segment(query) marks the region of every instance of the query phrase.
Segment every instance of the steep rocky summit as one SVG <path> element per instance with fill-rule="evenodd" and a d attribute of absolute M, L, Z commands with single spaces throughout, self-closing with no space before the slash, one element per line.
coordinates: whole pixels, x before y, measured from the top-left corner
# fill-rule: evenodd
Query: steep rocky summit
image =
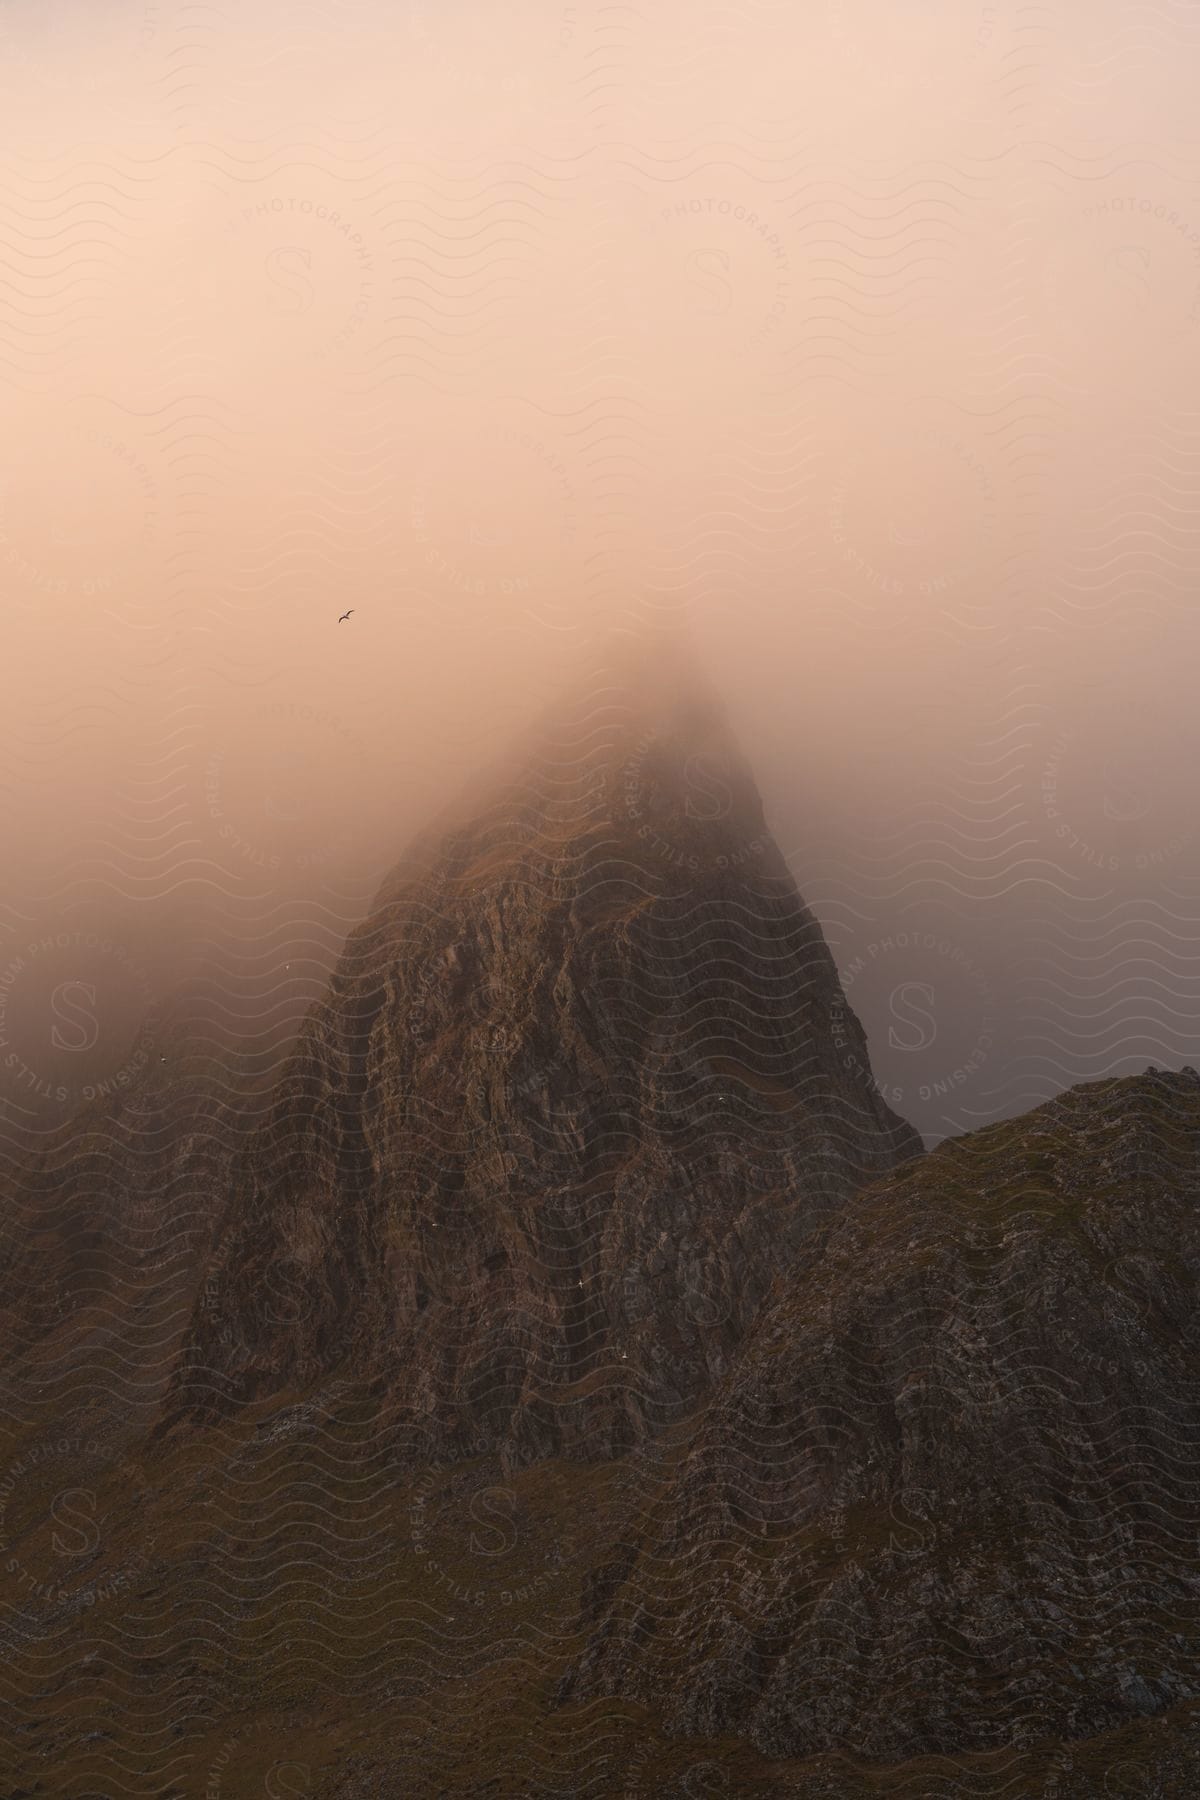
<path fill-rule="evenodd" d="M 1025 1117 L 959 1138 L 866 1189 L 837 1216 L 819 1250 L 801 1251 L 759 1318 L 735 1366 L 698 1417 L 672 1480 L 650 1518 L 640 1520 L 584 1609 L 589 1648 L 560 1693 L 577 1701 L 616 1694 L 662 1707 L 668 1730 L 689 1737 L 735 1733 L 772 1757 L 848 1753 L 883 1766 L 919 1756 L 1000 1752 L 1057 1740 L 1063 1770 L 1086 1764 L 1069 1746 L 1188 1706 L 1200 1692 L 1200 1076 L 1190 1071 L 1084 1085 Z"/>
<path fill-rule="evenodd" d="M 336 1379 L 386 1397 L 396 1430 L 418 1458 L 500 1447 L 517 1462 L 556 1452 L 612 1456 L 679 1419 L 725 1370 L 779 1267 L 869 1179 L 920 1151 L 919 1138 L 881 1102 L 827 946 L 764 822 L 761 799 L 718 706 L 690 665 L 675 657 L 605 668 L 544 724 L 499 782 L 418 842 L 383 885 L 372 913 L 351 935 L 324 998 L 311 1012 L 253 1149 L 240 1162 L 169 1413 L 219 1417 L 246 1400 Z"/>
<path fill-rule="evenodd" d="M 188 995 L 137 1078 L 12 1161 L 0 1260 L 5 1438 L 0 1499 L 11 1793 L 310 1791 L 341 1800 L 396 1794 L 1008 1795 L 1187 1794 L 1200 1781 L 1200 1079 L 1191 1071 L 1094 1084 L 930 1153 L 882 1103 L 828 950 L 769 833 L 752 777 L 696 671 L 673 661 L 610 668 L 563 706 L 492 781 L 416 843 L 385 883 L 287 1054 L 251 1049 L 257 1002 L 214 988 L 215 1026 Z"/>

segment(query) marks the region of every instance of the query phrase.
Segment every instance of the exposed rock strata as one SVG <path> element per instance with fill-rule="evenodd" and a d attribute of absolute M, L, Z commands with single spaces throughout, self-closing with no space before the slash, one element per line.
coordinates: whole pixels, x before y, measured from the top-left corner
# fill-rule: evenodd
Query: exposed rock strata
<path fill-rule="evenodd" d="M 1092 1736 L 1200 1695 L 1200 1294 L 1200 1078 L 1188 1071 L 1081 1087 L 1023 1118 L 957 1139 L 863 1192 L 834 1222 L 818 1254 L 797 1257 L 699 1421 L 677 1478 L 614 1570 L 589 1620 L 590 1648 L 562 1692 L 577 1699 L 617 1693 L 663 1705 L 670 1730 L 693 1737 L 733 1731 L 774 1757 L 844 1750 L 882 1761 Z"/>
<path fill-rule="evenodd" d="M 235 1159 L 254 1131 L 268 1075 L 180 994 L 156 1024 L 153 1054 L 131 1080 L 112 1095 L 94 1100 L 12 1161 L 5 1175 L 5 1213 L 0 1239 L 0 1354 L 7 1407 L 13 1413 L 58 1415 L 85 1399 L 90 1417 L 106 1414 L 126 1426 L 161 1400 L 199 1291 L 200 1276 L 227 1196 Z"/>
<path fill-rule="evenodd" d="M 689 672 L 658 668 L 599 678 L 550 722 L 498 790 L 423 838 L 384 885 L 372 914 L 351 936 L 325 998 L 311 1012 L 264 1129 L 238 1173 L 208 1287 L 216 1302 L 197 1310 L 175 1406 L 199 1414 L 342 1372 L 386 1395 L 417 1456 L 502 1445 L 519 1461 L 563 1450 L 595 1457 L 621 1452 L 677 1417 L 726 1369 L 776 1270 L 863 1182 L 921 1147 L 872 1088 L 861 1030 L 842 1000 L 833 960 L 765 825 L 758 793 L 717 709 Z"/>

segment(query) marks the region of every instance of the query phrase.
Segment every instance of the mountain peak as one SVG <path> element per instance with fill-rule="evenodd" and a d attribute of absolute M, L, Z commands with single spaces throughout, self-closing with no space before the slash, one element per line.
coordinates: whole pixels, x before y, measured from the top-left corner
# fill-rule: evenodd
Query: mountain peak
<path fill-rule="evenodd" d="M 578 720 L 600 711 L 610 716 L 614 726 L 621 720 L 623 733 L 652 731 L 685 737 L 695 733 L 700 739 L 723 733 L 734 747 L 727 712 L 710 674 L 690 637 L 680 629 L 663 630 L 613 637 L 578 676 L 565 697 L 553 709 L 548 724 Z"/>
<path fill-rule="evenodd" d="M 666 631 L 610 641 L 576 676 L 563 694 L 466 788 L 446 811 L 410 845 L 381 888 L 376 905 L 391 903 L 446 864 L 447 847 L 456 845 L 458 878 L 494 882 L 519 866 L 530 880 L 541 880 L 565 859 L 624 875 L 657 892 L 737 870 L 788 889 L 792 880 L 767 828 L 756 782 L 717 690 L 694 648 L 683 634 Z"/>
<path fill-rule="evenodd" d="M 756 786 L 712 692 L 686 648 L 659 642 L 606 658 L 529 737 L 514 767 L 399 865 L 368 918 L 351 935 L 325 997 L 312 1009 L 260 1142 L 238 1177 L 207 1306 L 194 1322 L 187 1405 L 233 1404 L 337 1365 L 389 1395 L 414 1444 L 441 1455 L 486 1438 L 522 1460 L 585 1443 L 617 1452 L 668 1424 L 723 1369 L 788 1249 L 795 1249 L 867 1177 L 920 1150 L 920 1139 L 882 1103 L 827 946 L 764 823 Z"/>

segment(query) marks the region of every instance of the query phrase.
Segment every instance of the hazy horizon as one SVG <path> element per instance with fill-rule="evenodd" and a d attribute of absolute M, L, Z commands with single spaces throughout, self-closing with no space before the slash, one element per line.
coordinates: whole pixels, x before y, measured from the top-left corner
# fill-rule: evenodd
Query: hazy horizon
<path fill-rule="evenodd" d="M 0 1094 L 11 1130 L 23 1121 L 23 1068 L 53 1089 L 123 1065 L 140 1008 L 206 961 L 292 1016 L 411 834 L 492 764 L 612 634 L 684 625 L 727 702 L 780 846 L 828 935 L 885 1093 L 930 1139 L 1017 1111 L 1079 1079 L 1200 1061 L 1200 864 L 1190 780 L 1197 741 L 1196 487 L 1200 476 L 1200 164 L 1193 121 L 1200 21 L 1184 6 L 981 6 L 921 14 L 860 0 L 689 8 L 336 6 L 40 5 L 10 0 L 0 20 L 4 161 L 0 344 L 13 450 L 0 485 L 0 567 L 8 602 L 0 955 Z"/>

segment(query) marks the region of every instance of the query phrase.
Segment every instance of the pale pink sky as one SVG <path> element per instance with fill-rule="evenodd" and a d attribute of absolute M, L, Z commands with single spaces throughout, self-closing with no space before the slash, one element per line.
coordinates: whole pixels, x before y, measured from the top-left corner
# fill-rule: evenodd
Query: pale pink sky
<path fill-rule="evenodd" d="M 476 769 L 611 628 L 686 617 L 728 695 L 779 838 L 845 966 L 898 922 L 929 919 L 986 959 L 1008 1047 L 965 1087 L 956 1127 L 1081 1074 L 1200 1055 L 1194 815 L 1200 299 L 1200 16 L 1183 4 L 776 4 L 295 6 L 8 2 L 0 16 L 0 357 L 10 449 L 0 481 L 0 570 L 7 628 L 3 804 L 10 942 L 74 909 L 107 908 L 131 939 L 192 913 L 319 906 L 345 922 L 430 807 Z M 855 979 L 881 1074 L 920 1090 L 888 1021 L 906 964 L 873 996 Z"/>

